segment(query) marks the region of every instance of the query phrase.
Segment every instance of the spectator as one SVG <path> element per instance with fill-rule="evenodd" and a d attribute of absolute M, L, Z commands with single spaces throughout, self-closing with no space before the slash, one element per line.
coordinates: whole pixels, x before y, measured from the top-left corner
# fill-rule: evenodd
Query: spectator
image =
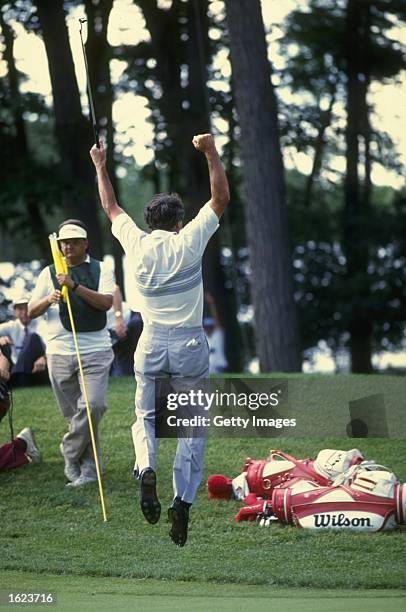
<path fill-rule="evenodd" d="M 11 363 L 11 383 L 13 387 L 44 383 L 49 382 L 46 370 L 45 345 L 37 331 L 37 321 L 32 321 L 28 314 L 27 307 L 29 299 L 28 295 L 23 294 L 18 296 L 13 303 L 15 319 L 0 324 L 0 351 L 7 357 Z"/>
<path fill-rule="evenodd" d="M 0 446 L 0 472 L 16 468 L 31 462 L 38 463 L 41 461 L 41 454 L 37 448 L 32 428 L 26 427 L 9 443 Z M 10 362 L 4 355 L 0 353 L 0 422 L 7 413 L 10 407 L 10 395 L 7 383 L 10 378 Z"/>
<path fill-rule="evenodd" d="M 210 293 L 206 292 L 205 295 L 205 301 L 209 308 L 210 316 L 203 319 L 203 325 L 209 347 L 209 370 L 210 374 L 220 373 L 226 371 L 228 367 L 228 365 L 224 349 L 224 333 L 219 321 L 218 315 L 214 300 Z"/>
<path fill-rule="evenodd" d="M 114 354 L 114 359 L 110 373 L 113 377 L 134 375 L 134 353 L 143 328 L 142 318 L 139 312 L 133 312 L 123 300 L 120 288 L 116 285 L 113 301 L 113 305 L 107 314 L 107 323 L 112 343 Z"/>

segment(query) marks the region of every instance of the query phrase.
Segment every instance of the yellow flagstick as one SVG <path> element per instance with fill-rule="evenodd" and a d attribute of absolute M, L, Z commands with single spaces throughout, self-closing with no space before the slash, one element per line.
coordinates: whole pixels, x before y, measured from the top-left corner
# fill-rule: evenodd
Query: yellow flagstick
<path fill-rule="evenodd" d="M 95 439 L 93 426 L 87 391 L 85 379 L 80 355 L 73 315 L 71 307 L 68 289 L 66 286 L 63 286 L 61 292 L 63 300 L 67 305 L 73 336 L 82 384 L 84 397 L 88 419 L 92 445 L 95 460 L 96 470 L 99 488 L 99 492 L 104 522 L 107 521 L 103 488 Z M 50 244 L 55 267 L 56 273 L 61 273 L 68 274 L 68 268 L 65 260 L 59 248 L 57 240 L 57 235 L 54 233 L 49 235 Z"/>

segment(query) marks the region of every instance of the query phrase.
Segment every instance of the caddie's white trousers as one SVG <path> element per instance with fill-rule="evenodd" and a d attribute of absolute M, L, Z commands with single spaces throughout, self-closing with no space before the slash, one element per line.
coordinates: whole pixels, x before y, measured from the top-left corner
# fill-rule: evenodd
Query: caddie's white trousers
<path fill-rule="evenodd" d="M 155 459 L 157 444 L 155 433 L 155 379 L 169 378 L 172 388 L 177 391 L 190 389 L 198 379 L 209 378 L 209 351 L 206 338 L 202 327 L 184 328 L 174 328 L 146 325 L 142 333 L 135 354 L 135 376 L 137 385 L 135 399 L 135 411 L 137 419 L 132 428 L 132 434 L 136 457 L 135 469 L 140 473 L 147 467 L 155 468 Z M 203 464 L 206 438 L 179 438 L 173 468 L 173 479 L 174 497 L 180 497 L 184 502 L 192 503 L 203 475 Z"/>

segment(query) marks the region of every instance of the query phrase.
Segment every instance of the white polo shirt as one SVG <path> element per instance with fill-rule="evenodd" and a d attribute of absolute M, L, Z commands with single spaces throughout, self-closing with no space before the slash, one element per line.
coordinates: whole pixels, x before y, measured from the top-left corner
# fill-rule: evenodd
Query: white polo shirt
<path fill-rule="evenodd" d="M 203 289 L 201 263 L 205 248 L 210 238 L 219 226 L 218 217 L 208 203 L 201 209 L 196 217 L 177 233 L 161 230 L 154 230 L 150 233 L 143 232 L 128 215 L 123 213 L 116 217 L 112 225 L 112 233 L 120 242 L 126 254 L 136 288 L 139 295 L 140 309 L 144 324 L 153 324 L 171 327 L 193 327 L 202 325 L 203 305 Z"/>
<path fill-rule="evenodd" d="M 20 321 L 19 319 L 13 319 L 0 324 L 0 336 L 8 336 L 12 342 L 11 349 L 11 358 L 14 364 L 17 362 L 25 337 L 24 325 Z M 33 320 L 28 323 L 27 328 L 29 333 L 37 332 L 38 323 L 37 320 Z"/>
<path fill-rule="evenodd" d="M 72 332 L 65 329 L 60 320 L 58 304 L 51 304 L 43 316 L 46 321 L 46 354 L 69 355 L 75 354 L 75 349 Z M 107 324 L 102 330 L 89 332 L 77 332 L 78 343 L 81 354 L 91 353 L 106 350 L 111 348 L 111 342 L 107 327 Z M 54 290 L 49 266 L 42 270 L 39 276 L 34 290 L 31 297 L 30 304 L 35 301 L 51 294 Z M 100 261 L 100 276 L 98 288 L 98 292 L 102 294 L 113 295 L 115 290 L 115 279 L 112 269 L 104 263 Z M 85 261 L 89 262 L 90 259 L 88 255 Z"/>

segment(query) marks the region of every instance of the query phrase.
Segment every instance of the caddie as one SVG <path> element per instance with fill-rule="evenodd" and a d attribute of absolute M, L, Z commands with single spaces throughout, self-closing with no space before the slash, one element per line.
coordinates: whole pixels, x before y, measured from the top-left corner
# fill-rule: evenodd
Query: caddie
<path fill-rule="evenodd" d="M 132 268 L 132 274 L 140 299 L 140 311 L 145 325 L 135 353 L 135 376 L 137 385 L 135 398 L 136 420 L 132 429 L 136 460 L 134 475 L 139 479 L 141 509 L 147 521 L 153 524 L 159 520 L 161 508 L 156 492 L 155 385 L 156 379 L 166 377 L 181 384 L 187 379 L 207 379 L 209 371 L 209 352 L 202 325 L 203 306 L 202 257 L 208 241 L 220 225 L 218 221 L 229 203 L 229 190 L 226 176 L 212 136 L 206 134 L 193 137 L 193 146 L 206 156 L 209 173 L 211 197 L 192 221 L 183 226 L 184 208 L 178 194 L 156 194 L 144 209 L 144 218 L 152 233 L 142 231 L 118 204 L 107 172 L 105 151 L 94 146 L 90 153 L 96 169 L 102 206 L 112 224 L 112 232 L 122 245 Z M 175 544 L 182 546 L 186 543 L 190 509 L 202 478 L 205 438 L 191 438 L 179 438 L 173 469 L 174 500 L 168 512 L 172 527 L 169 535 Z"/>
<path fill-rule="evenodd" d="M 88 484 L 97 480 L 96 468 L 91 441 L 88 420 L 72 330 L 66 305 L 61 297 L 62 286 L 68 287 L 91 413 L 101 467 L 101 455 L 98 434 L 98 425 L 107 408 L 106 397 L 109 369 L 114 356 L 106 322 L 106 313 L 112 305 L 115 283 L 113 271 L 102 262 L 92 258 L 88 253 L 87 227 L 79 220 L 69 219 L 59 226 L 58 242 L 68 265 L 68 274 L 56 273 L 54 265 L 48 266 L 41 271 L 28 306 L 29 317 L 34 318 L 44 314 L 47 324 L 46 350 L 49 374 L 54 393 L 63 416 L 70 426 L 60 445 L 60 450 L 65 462 L 64 474 L 69 481 L 68 486 L 76 487 Z"/>

